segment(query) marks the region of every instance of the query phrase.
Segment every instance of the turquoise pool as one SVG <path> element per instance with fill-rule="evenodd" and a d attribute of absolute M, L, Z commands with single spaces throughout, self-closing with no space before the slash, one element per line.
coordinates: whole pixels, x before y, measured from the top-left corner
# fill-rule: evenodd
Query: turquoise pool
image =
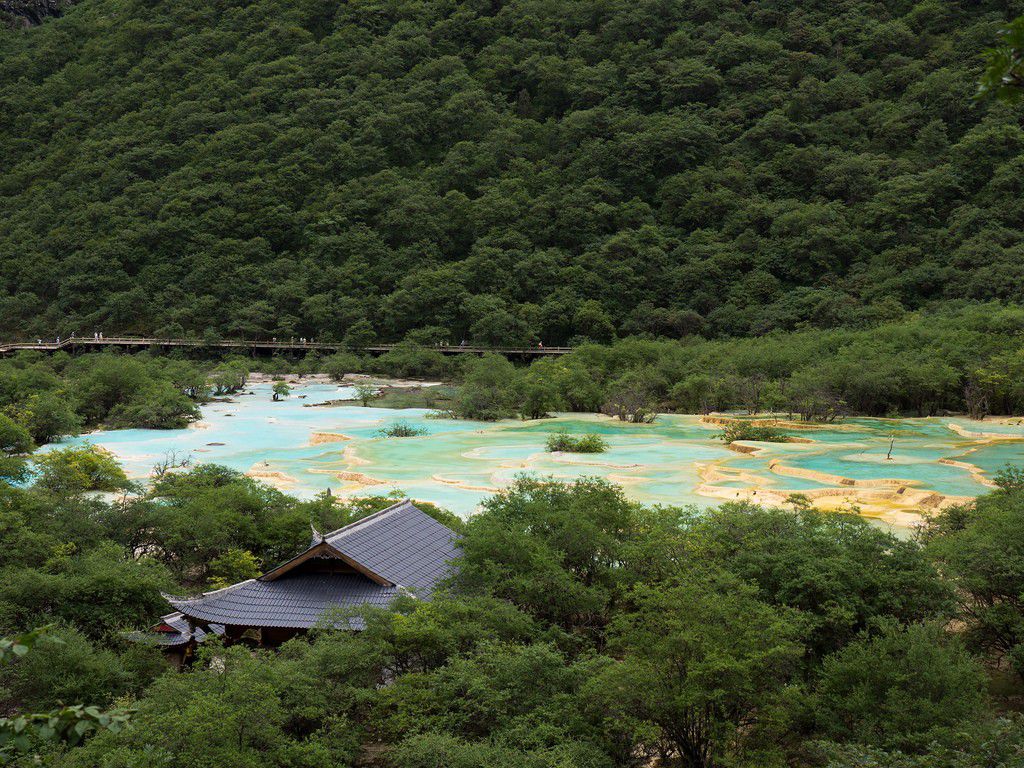
<path fill-rule="evenodd" d="M 289 492 L 306 497 L 327 488 L 341 495 L 399 491 L 467 515 L 486 497 L 525 472 L 565 479 L 598 474 L 623 485 L 629 495 L 645 502 L 710 505 L 731 497 L 782 498 L 790 492 L 830 495 L 843 486 L 836 476 L 860 484 L 885 479 L 904 481 L 908 488 L 954 497 L 970 497 L 986 491 L 985 479 L 1006 464 L 1024 465 L 1024 426 L 953 419 L 853 419 L 837 425 L 791 432 L 811 442 L 747 445 L 748 454 L 727 449 L 717 437 L 719 429 L 695 416 L 663 415 L 650 425 L 624 424 L 595 415 L 569 414 L 541 421 L 484 423 L 431 418 L 427 411 L 319 405 L 352 395 L 350 389 L 317 383 L 295 389 L 293 397 L 273 403 L 268 384 L 259 384 L 228 402 L 205 404 L 201 422 L 185 430 L 119 430 L 95 433 L 64 441 L 71 444 L 92 443 L 114 452 L 132 477 L 142 479 L 170 452 L 197 462 L 215 462 L 250 473 Z M 609 443 L 609 451 L 596 455 L 549 454 L 544 449 L 546 435 L 559 430 L 600 433 Z M 427 431 L 413 438 L 382 438 L 378 429 L 400 418 Z M 969 432 L 983 432 L 1016 439 L 985 440 L 957 433 L 951 423 Z M 939 462 L 950 459 L 974 465 L 978 469 Z M 885 458 L 892 439 L 892 457 Z"/>

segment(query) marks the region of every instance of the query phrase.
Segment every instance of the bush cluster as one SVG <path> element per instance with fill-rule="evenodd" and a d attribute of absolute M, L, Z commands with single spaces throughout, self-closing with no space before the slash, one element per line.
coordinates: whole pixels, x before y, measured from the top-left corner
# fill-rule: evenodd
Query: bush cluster
<path fill-rule="evenodd" d="M 378 435 L 383 437 L 400 438 L 420 436 L 427 434 L 427 429 L 423 427 L 418 427 L 404 420 L 399 420 L 385 426 L 378 430 Z"/>
<path fill-rule="evenodd" d="M 549 435 L 546 441 L 546 450 L 550 452 L 597 453 L 605 452 L 608 446 L 606 440 L 597 434 L 572 435 L 564 431 Z"/>
<path fill-rule="evenodd" d="M 786 442 L 790 439 L 784 431 L 776 427 L 753 424 L 745 421 L 732 421 L 725 425 L 720 436 L 723 441 L 727 444 L 737 441 L 782 442 Z"/>

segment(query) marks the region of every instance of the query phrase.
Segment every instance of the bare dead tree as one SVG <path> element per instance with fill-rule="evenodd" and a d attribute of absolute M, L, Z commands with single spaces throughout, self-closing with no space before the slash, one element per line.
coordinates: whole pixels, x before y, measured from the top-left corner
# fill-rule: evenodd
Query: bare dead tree
<path fill-rule="evenodd" d="M 174 470 L 191 466 L 192 457 L 191 453 L 182 453 L 176 450 L 171 450 L 166 452 L 163 458 L 155 464 L 151 472 L 151 477 L 156 481 L 163 479 L 168 473 Z"/>
<path fill-rule="evenodd" d="M 973 380 L 968 380 L 964 387 L 963 394 L 969 418 L 976 420 L 982 420 L 989 410 L 989 405 L 988 394 L 982 386 L 977 382 Z"/>

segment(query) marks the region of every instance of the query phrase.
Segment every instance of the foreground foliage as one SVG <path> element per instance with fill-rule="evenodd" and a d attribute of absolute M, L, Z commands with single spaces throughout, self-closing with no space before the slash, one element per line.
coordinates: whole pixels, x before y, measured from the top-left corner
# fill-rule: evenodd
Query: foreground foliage
<path fill-rule="evenodd" d="M 980 499 L 975 503 L 948 509 L 932 517 L 922 534 L 929 551 L 945 575 L 955 587 L 961 617 L 965 624 L 965 639 L 976 651 L 999 660 L 1024 680 L 1024 606 L 1021 589 L 1024 578 L 1024 507 L 1020 502 L 1024 489 L 1024 477 L 1018 470 L 1001 475 L 1001 489 Z"/>
<path fill-rule="evenodd" d="M 21 712 L 9 717 L 0 717 L 0 763 L 7 763 L 18 756 L 31 753 L 33 748 L 46 749 L 51 743 L 62 743 L 72 746 L 82 743 L 89 735 L 102 729 L 115 734 L 122 730 L 129 718 L 129 713 L 122 711 L 102 711 L 96 706 L 76 704 L 54 708 L 48 712 L 30 713 Z M 42 627 L 12 638 L 0 638 L 0 664 L 28 655 L 40 638 L 48 633 L 51 627 Z"/>
<path fill-rule="evenodd" d="M 130 488 L 109 502 L 72 483 L 0 486 L 0 632 L 14 634 L 48 623 L 58 623 L 29 653 L 0 668 L 0 695 L 7 711 L 48 711 L 70 700 L 133 708 L 131 723 L 119 733 L 91 731 L 83 745 L 32 743 L 30 750 L 54 767 L 152 765 L 185 760 L 219 768 L 264 765 L 505 768 L 639 768 L 654 761 L 681 768 L 975 767 L 1021 756 L 1024 727 L 1017 719 L 997 719 L 985 672 L 1012 669 L 1017 651 L 993 643 L 993 619 L 976 608 L 995 563 L 1001 563 L 997 617 L 1008 627 L 1024 581 L 1012 570 L 1024 485 L 1013 471 L 1000 475 L 1001 488 L 973 505 L 945 510 L 916 541 L 898 539 L 854 516 L 729 504 L 713 510 L 643 507 L 603 480 L 582 479 L 568 484 L 524 476 L 465 523 L 425 504 L 424 509 L 461 532 L 461 568 L 431 602 L 403 597 L 389 609 L 362 609 L 363 632 L 315 631 L 273 652 L 205 643 L 195 664 L 183 672 L 168 671 L 157 649 L 127 641 L 125 630 L 144 628 L 167 609 L 160 592 L 194 590 L 251 577 L 306 546 L 310 520 L 324 531 L 385 506 L 386 498 L 339 504 L 327 495 L 301 502 L 222 467 L 203 466 L 166 473 L 148 490 Z"/>
<path fill-rule="evenodd" d="M 979 96 L 993 96 L 1008 103 L 1018 103 L 1024 96 L 1024 16 L 1020 16 L 997 32 L 996 46 L 987 52 L 988 64 L 979 86 Z"/>

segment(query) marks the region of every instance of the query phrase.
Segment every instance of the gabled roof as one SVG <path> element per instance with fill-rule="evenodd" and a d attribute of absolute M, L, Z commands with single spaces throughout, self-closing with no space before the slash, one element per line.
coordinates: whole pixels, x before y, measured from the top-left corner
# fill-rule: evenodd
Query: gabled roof
<path fill-rule="evenodd" d="M 369 605 L 386 606 L 401 592 L 409 590 L 419 597 L 428 597 L 438 582 L 449 573 L 449 562 L 457 557 L 456 534 L 405 500 L 314 540 L 304 552 L 259 577 L 189 599 L 167 598 L 170 603 L 184 615 L 198 622 L 257 627 L 313 628 L 330 609 Z M 355 573 L 310 573 L 294 569 L 313 558 L 340 558 L 354 568 Z"/>
<path fill-rule="evenodd" d="M 436 583 L 448 574 L 450 561 L 457 557 L 456 536 L 451 530 L 414 506 L 410 500 L 406 499 L 394 505 L 325 535 L 324 541 L 347 558 L 396 585 L 415 590 L 431 590 Z"/>
<path fill-rule="evenodd" d="M 416 590 L 428 590 L 448 573 L 447 563 L 456 557 L 455 533 L 420 510 L 407 499 L 332 532 L 313 537 L 309 547 L 304 552 L 258 577 L 262 581 L 276 580 L 312 557 L 338 557 L 375 582 L 385 586 L 401 586 Z"/>

